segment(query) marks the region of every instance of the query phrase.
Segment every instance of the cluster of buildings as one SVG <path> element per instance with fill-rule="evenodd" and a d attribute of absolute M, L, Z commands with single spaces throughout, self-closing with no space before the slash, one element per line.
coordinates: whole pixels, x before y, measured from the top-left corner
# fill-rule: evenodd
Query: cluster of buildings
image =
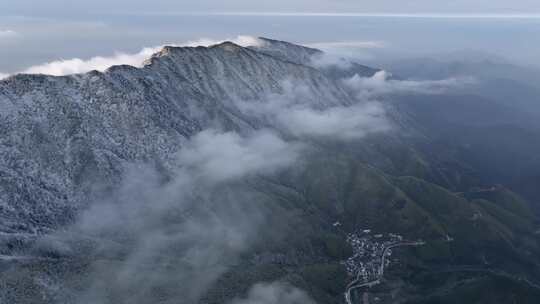
<path fill-rule="evenodd" d="M 352 246 L 353 254 L 350 258 L 342 262 L 345 266 L 349 276 L 354 277 L 361 282 L 369 282 L 380 278 L 381 263 L 384 262 L 383 268 L 388 266 L 390 262 L 388 258 L 392 255 L 392 250 L 387 248 L 392 245 L 399 243 L 403 240 L 402 236 L 395 234 L 373 234 L 369 228 L 356 233 L 350 233 L 347 237 L 347 242 Z M 382 259 L 383 254 L 387 255 L 387 259 Z"/>

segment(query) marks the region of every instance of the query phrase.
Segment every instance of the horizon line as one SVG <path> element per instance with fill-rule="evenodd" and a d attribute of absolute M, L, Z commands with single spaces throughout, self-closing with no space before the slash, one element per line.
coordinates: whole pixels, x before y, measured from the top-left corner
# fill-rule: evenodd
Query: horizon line
<path fill-rule="evenodd" d="M 473 14 L 461 13 L 446 14 L 442 13 L 356 13 L 324 12 L 276 12 L 236 11 L 226 11 L 222 12 L 143 12 L 145 13 L 138 12 L 128 13 L 126 14 L 145 15 L 164 15 L 207 16 L 248 16 L 303 17 L 368 17 L 391 18 L 409 18 L 444 19 L 540 19 L 540 13 L 525 14 L 525 13 L 502 14 L 498 13 L 477 13 Z"/>

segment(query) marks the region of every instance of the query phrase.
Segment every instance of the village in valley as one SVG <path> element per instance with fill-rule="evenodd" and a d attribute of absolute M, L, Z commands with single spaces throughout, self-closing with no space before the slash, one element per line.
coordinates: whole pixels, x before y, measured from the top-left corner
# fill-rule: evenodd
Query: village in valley
<path fill-rule="evenodd" d="M 390 262 L 389 258 L 392 254 L 392 249 L 389 249 L 390 246 L 403 242 L 403 236 L 396 234 L 373 234 L 369 228 L 356 233 L 351 233 L 347 235 L 347 242 L 353 247 L 353 255 L 343 262 L 350 277 L 355 277 L 359 283 L 364 282 L 368 282 L 376 280 L 380 277 L 382 269 L 388 266 Z M 387 258 L 383 259 L 384 254 Z M 385 265 L 381 265 L 384 261 Z"/>

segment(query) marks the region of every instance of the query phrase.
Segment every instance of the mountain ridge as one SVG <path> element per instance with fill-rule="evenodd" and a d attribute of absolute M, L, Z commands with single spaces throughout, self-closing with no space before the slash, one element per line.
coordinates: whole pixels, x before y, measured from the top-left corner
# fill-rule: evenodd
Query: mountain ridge
<path fill-rule="evenodd" d="M 5 110 L 0 114 L 6 118 L 1 123 L 3 131 L 3 144 L 11 147 L 4 158 L 3 170 L 14 179 L 18 174 L 9 169 L 8 159 L 29 159 L 38 169 L 44 164 L 48 169 L 72 167 L 63 160 L 43 156 L 55 151 L 55 155 L 65 155 L 64 144 L 78 151 L 75 159 L 81 158 L 80 168 L 61 173 L 52 169 L 62 176 L 61 180 L 48 178 L 51 185 L 45 188 L 37 187 L 32 192 L 54 197 L 61 194 L 53 195 L 45 189 L 64 189 L 58 193 L 72 192 L 77 176 L 88 169 L 88 157 L 97 161 L 94 166 L 105 166 L 105 180 L 110 179 L 122 159 L 142 159 L 154 154 L 163 157 L 178 149 L 178 145 L 196 132 L 215 124 L 226 129 L 253 129 L 253 123 L 235 106 L 238 100 L 250 101 L 263 99 L 269 94 L 279 94 L 283 92 L 283 81 L 293 81 L 300 85 L 305 85 L 312 94 L 314 103 L 323 107 L 353 103 L 351 97 L 332 80 L 313 68 L 280 60 L 231 43 L 208 47 L 186 48 L 165 47 L 160 53 L 151 57 L 151 64 L 138 68 L 124 65 L 111 67 L 104 72 L 93 71 L 83 74 L 64 76 L 32 75 L 16 75 L 0 82 L 0 102 Z M 25 193 L 26 182 L 7 182 L 16 188 L 7 192 L 9 198 L 3 203 L 13 206 L 17 205 L 14 193 Z M 31 147 L 32 141 L 20 141 L 17 130 L 26 130 L 24 134 L 41 141 L 44 151 L 40 154 Z M 84 141 L 76 140 L 86 145 L 78 148 L 68 143 L 74 140 L 79 132 L 83 132 Z M 156 144 L 152 138 L 152 131 L 165 137 L 167 144 Z M 225 49 L 233 45 L 237 52 L 231 53 Z M 33 170 L 31 174 L 38 179 L 39 171 Z M 62 183 L 71 184 L 69 192 Z M 143 130 L 139 125 L 142 121 L 147 125 Z M 129 130 L 136 130 L 142 134 L 131 134 Z M 29 205 L 41 205 L 36 202 Z"/>
<path fill-rule="evenodd" d="M 311 65 L 292 62 L 305 60 L 311 49 L 298 46 L 282 52 L 289 44 L 266 39 L 262 52 L 227 42 L 208 47 L 165 47 L 140 68 L 120 64 L 106 70 L 66 76 L 16 75 L 0 82 L 0 256 L 36 256 L 25 263 L 0 260 L 0 285 L 9 287 L 0 299 L 12 303 L 22 302 L 73 303 L 97 289 L 100 302 L 151 302 L 158 298 L 167 303 L 190 296 L 188 302 L 222 303 L 232 300 L 257 281 L 285 281 L 304 289 L 321 303 L 341 303 L 348 277 L 342 263 L 352 252 L 345 236 L 367 229 L 379 233 L 399 233 L 410 239 L 425 239 L 427 245 L 399 255 L 395 273 L 387 287 L 406 286 L 395 291 L 405 299 L 427 300 L 442 289 L 455 292 L 454 283 L 482 277 L 451 278 L 431 285 L 417 282 L 442 266 L 450 268 L 465 264 L 495 267 L 537 280 L 535 253 L 540 252 L 533 232 L 535 217 L 520 198 L 501 186 L 486 194 L 470 189 L 491 189 L 476 173 L 473 165 L 455 156 L 461 147 L 436 146 L 436 131 L 445 130 L 432 122 L 418 119 L 421 110 L 396 106 L 405 99 L 384 102 L 389 120 L 415 121 L 396 125 L 400 128 L 353 139 L 306 137 L 285 132 L 277 126 L 241 109 L 246 104 L 265 112 L 274 97 L 282 107 L 297 100 L 279 100 L 299 89 L 301 107 L 330 118 L 334 109 L 347 114 L 365 101 L 342 86 L 343 74 L 365 71 L 364 78 L 377 69 L 366 70 L 360 65 L 334 73 Z M 225 139 L 243 143 L 243 136 L 269 129 L 295 144 L 302 138 L 308 146 L 292 166 L 268 175 L 254 175 L 207 191 L 195 186 L 195 205 L 187 212 L 173 208 L 153 219 L 153 209 L 130 203 L 146 184 L 158 183 L 157 189 L 176 193 L 175 175 L 179 150 L 187 147 L 188 152 L 215 130 L 226 132 Z M 112 218 L 114 230 L 103 235 L 71 231 L 82 210 L 92 212 L 93 203 L 109 196 L 119 201 L 119 214 L 114 207 L 105 209 L 120 218 Z M 213 225 L 217 215 L 217 224 L 235 224 L 251 217 L 270 229 L 257 230 L 254 242 L 239 256 L 215 256 L 240 241 L 233 226 Z M 177 276 L 209 272 L 214 266 L 220 271 L 209 281 L 210 291 L 199 298 L 192 293 Z M 222 138 L 207 151 L 184 155 L 184 159 L 203 159 L 206 154 L 229 155 Z M 122 188 L 127 166 L 144 163 L 154 169 L 131 172 L 138 184 L 127 189 Z M 189 214 L 200 220 L 205 229 L 197 229 L 196 237 L 175 239 L 176 234 L 202 224 L 190 221 Z M 99 231 L 102 218 L 91 218 L 90 231 Z M 117 277 L 131 267 L 138 271 L 131 278 Z M 249 149 L 241 150 L 249 165 L 254 165 Z M 244 164 L 228 159 L 227 168 L 236 169 Z M 282 59 L 263 53 L 272 51 L 272 41 Z M 242 217 L 219 218 L 239 211 Z M 157 233 L 140 233 L 141 226 Z M 281 146 L 286 142 L 269 136 Z M 269 148 L 260 142 L 246 143 Z M 277 113 L 285 116 L 291 107 Z M 302 112 L 301 120 L 313 112 Z M 206 238 L 216 230 L 217 238 Z M 119 197 L 113 195 L 118 188 L 122 191 Z"/>

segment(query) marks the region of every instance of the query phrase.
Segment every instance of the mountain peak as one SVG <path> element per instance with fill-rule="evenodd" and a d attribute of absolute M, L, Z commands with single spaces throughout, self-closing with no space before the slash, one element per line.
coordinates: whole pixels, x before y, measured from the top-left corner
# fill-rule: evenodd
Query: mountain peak
<path fill-rule="evenodd" d="M 242 49 L 243 49 L 243 47 L 234 43 L 230 41 L 226 41 L 215 45 L 210 46 L 210 48 L 218 48 L 222 49 L 226 51 L 232 52 L 236 52 Z"/>

